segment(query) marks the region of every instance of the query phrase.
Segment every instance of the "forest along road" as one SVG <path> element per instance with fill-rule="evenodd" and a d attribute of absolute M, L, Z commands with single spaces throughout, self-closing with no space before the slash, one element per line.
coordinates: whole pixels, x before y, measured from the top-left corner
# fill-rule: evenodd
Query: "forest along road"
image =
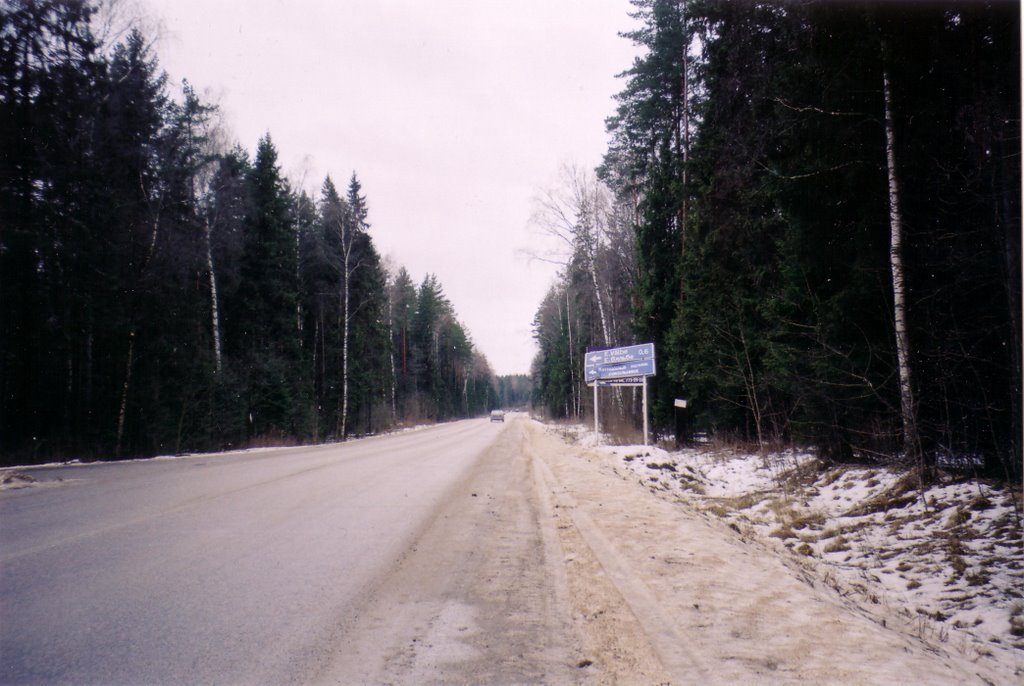
<path fill-rule="evenodd" d="M 516 449 L 522 426 L 469 420 L 401 434 L 333 445 L 121 463 L 19 470 L 20 477 L 36 480 L 28 488 L 0 491 L 0 683 L 289 683 L 456 679 L 467 681 L 565 681 L 572 655 L 568 605 L 548 580 L 557 577 L 540 528 L 525 459 Z"/>
<path fill-rule="evenodd" d="M 0 683 L 502 683 L 1012 683 L 945 645 L 925 642 L 883 608 L 867 611 L 822 583 L 810 570 L 631 479 L 606 455 L 569 445 L 551 429 L 519 416 L 500 426 L 477 419 L 338 445 L 74 467 L 19 470 L 25 489 L 0 491 Z"/>

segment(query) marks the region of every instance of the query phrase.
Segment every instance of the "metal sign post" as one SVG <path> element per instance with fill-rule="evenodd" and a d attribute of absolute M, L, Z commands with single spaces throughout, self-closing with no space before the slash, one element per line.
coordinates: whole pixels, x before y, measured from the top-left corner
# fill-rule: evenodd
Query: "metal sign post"
<path fill-rule="evenodd" d="M 645 448 L 649 444 L 648 437 L 648 402 L 647 379 L 645 375 L 643 383 L 642 400 L 644 443 Z"/>

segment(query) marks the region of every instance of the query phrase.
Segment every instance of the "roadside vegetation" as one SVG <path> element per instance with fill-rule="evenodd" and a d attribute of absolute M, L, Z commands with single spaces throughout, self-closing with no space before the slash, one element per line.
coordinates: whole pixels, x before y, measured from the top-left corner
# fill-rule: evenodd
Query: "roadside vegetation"
<path fill-rule="evenodd" d="M 608 119 L 609 147 L 597 174 L 570 168 L 559 187 L 539 194 L 535 222 L 562 241 L 562 277 L 539 305 L 533 326 L 540 350 L 533 365 L 535 406 L 546 417 L 576 420 L 593 416 L 593 394 L 580 377 L 586 349 L 654 342 L 658 374 L 650 379 L 652 427 L 683 444 L 700 436 L 754 444 L 762 452 L 792 445 L 814 450 L 825 464 L 901 464 L 927 481 L 932 468 L 959 468 L 1015 483 L 1021 479 L 1020 4 L 1011 2 L 734 2 L 727 0 L 633 0 L 638 27 L 625 35 L 642 53 L 623 77 L 618 110 Z M 609 429 L 632 431 L 640 424 L 639 392 L 602 390 L 600 416 Z M 676 398 L 689 400 L 686 411 L 673 406 Z"/>
<path fill-rule="evenodd" d="M 15 0 L 0 4 L 0 306 L 0 464 L 32 463 L 70 458 L 104 459 L 340 439 L 400 425 L 483 414 L 498 402 L 494 375 L 433 274 L 416 281 L 403 267 L 383 262 L 374 245 L 371 206 L 354 171 L 341 188 L 328 176 L 314 198 L 283 176 L 270 132 L 257 141 L 254 154 L 226 132 L 217 108 L 201 99 L 187 82 L 170 85 L 145 34 L 119 22 L 116 1 Z"/>

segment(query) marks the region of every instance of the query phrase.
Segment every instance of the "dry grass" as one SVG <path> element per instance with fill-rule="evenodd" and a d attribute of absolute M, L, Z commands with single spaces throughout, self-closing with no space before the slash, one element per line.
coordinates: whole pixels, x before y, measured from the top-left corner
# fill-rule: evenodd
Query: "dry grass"
<path fill-rule="evenodd" d="M 749 493 L 736 497 L 722 497 L 716 499 L 717 503 L 731 511 L 746 510 L 751 508 L 763 501 L 767 497 L 764 495 L 757 495 Z"/>
<path fill-rule="evenodd" d="M 1009 615 L 1010 632 L 1013 636 L 1020 637 L 1024 637 L 1024 602 L 1018 601 L 1011 604 Z"/>
<path fill-rule="evenodd" d="M 719 502 L 713 502 L 703 507 L 703 511 L 714 515 L 720 518 L 726 518 L 732 511 Z"/>
<path fill-rule="evenodd" d="M 983 511 L 993 508 L 993 503 L 988 498 L 980 494 L 973 499 L 969 505 L 969 508 L 973 511 Z"/>
<path fill-rule="evenodd" d="M 949 518 L 946 523 L 946 529 L 953 529 L 963 525 L 970 521 L 971 513 L 962 507 L 958 507 L 954 513 Z"/>
<path fill-rule="evenodd" d="M 863 516 L 902 508 L 914 502 L 918 497 L 920 479 L 915 469 L 901 477 L 891 486 L 847 511 L 843 516 Z"/>
<path fill-rule="evenodd" d="M 818 511 L 812 511 L 807 513 L 797 515 L 790 521 L 790 525 L 795 529 L 800 530 L 807 528 L 819 528 L 823 526 L 827 520 L 827 516 L 824 512 Z"/>
<path fill-rule="evenodd" d="M 786 497 L 771 499 L 767 504 L 767 509 L 774 514 L 775 518 L 779 521 L 788 523 L 794 520 L 800 516 L 798 512 L 793 507 L 793 502 L 791 498 Z"/>
<path fill-rule="evenodd" d="M 769 532 L 769 536 L 784 540 L 792 538 L 798 538 L 797 534 L 793 530 L 789 525 L 783 525 Z"/>
<path fill-rule="evenodd" d="M 848 534 L 856 534 L 877 525 L 869 519 L 862 519 L 857 521 L 836 525 L 830 526 L 823 531 L 819 537 L 821 539 L 832 538 L 838 536 L 844 536 Z"/>
<path fill-rule="evenodd" d="M 822 549 L 826 553 L 830 553 L 841 552 L 850 550 L 849 541 L 841 535 L 836 537 L 827 545 Z"/>
<path fill-rule="evenodd" d="M 793 466 L 780 472 L 777 479 L 781 486 L 787 490 L 795 490 L 801 487 L 809 486 L 815 483 L 819 480 L 821 470 L 820 463 L 816 460 L 807 460 L 802 463 L 797 463 Z"/>
<path fill-rule="evenodd" d="M 967 569 L 967 564 L 961 556 L 957 555 L 950 555 L 949 561 L 954 573 L 954 578 L 964 576 Z"/>
<path fill-rule="evenodd" d="M 845 467 L 839 466 L 840 467 L 835 467 L 826 472 L 825 476 L 819 481 L 819 485 L 823 487 L 830 486 L 844 476 L 847 471 Z"/>
<path fill-rule="evenodd" d="M 977 570 L 977 571 L 965 574 L 965 581 L 971 586 L 982 586 L 987 584 L 990 579 L 989 573 L 984 570 Z"/>
<path fill-rule="evenodd" d="M 705 485 L 696 478 L 683 473 L 677 473 L 675 477 L 681 489 L 690 491 L 699 495 L 706 495 Z"/>

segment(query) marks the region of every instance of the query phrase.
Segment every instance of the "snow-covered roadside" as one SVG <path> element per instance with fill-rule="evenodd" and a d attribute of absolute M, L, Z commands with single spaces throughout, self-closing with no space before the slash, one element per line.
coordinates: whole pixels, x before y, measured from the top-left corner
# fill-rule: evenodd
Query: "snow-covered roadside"
<path fill-rule="evenodd" d="M 679 501 L 704 515 L 723 519 L 738 532 L 774 549 L 868 611 L 877 604 L 902 616 L 924 639 L 937 640 L 971 657 L 992 660 L 1024 675 L 1024 546 L 1020 517 L 1020 494 L 999 485 L 947 476 L 921 496 L 916 483 L 884 468 L 840 466 L 822 470 L 811 454 L 792 452 L 760 456 L 707 448 L 670 452 L 656 447 L 603 445 L 584 426 L 561 426 L 548 428 L 603 457 L 654 492 Z"/>

